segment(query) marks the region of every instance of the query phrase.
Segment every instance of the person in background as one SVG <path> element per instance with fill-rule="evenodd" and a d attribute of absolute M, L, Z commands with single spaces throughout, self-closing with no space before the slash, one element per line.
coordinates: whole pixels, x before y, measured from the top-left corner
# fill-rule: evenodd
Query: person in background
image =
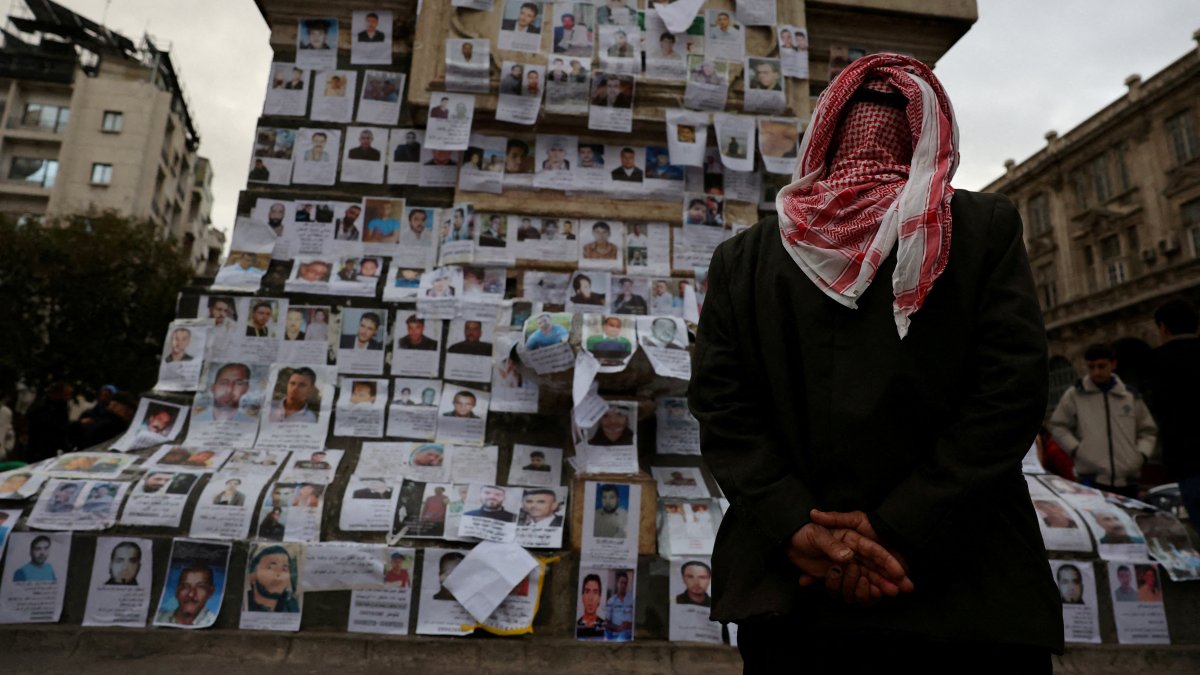
<path fill-rule="evenodd" d="M 1147 397 L 1150 409 L 1159 426 L 1163 458 L 1167 479 L 1178 482 L 1183 504 L 1192 523 L 1200 527 L 1200 427 L 1193 416 L 1200 410 L 1200 340 L 1197 335 L 1200 318 L 1194 305 L 1184 298 L 1173 298 L 1159 307 L 1154 316 L 1161 340 L 1160 346 L 1152 352 Z"/>

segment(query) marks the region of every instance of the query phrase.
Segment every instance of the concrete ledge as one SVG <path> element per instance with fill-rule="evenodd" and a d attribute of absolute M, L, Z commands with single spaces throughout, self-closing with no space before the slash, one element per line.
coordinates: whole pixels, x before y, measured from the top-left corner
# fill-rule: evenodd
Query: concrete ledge
<path fill-rule="evenodd" d="M 647 640 L 622 645 L 582 643 L 570 639 L 540 635 L 511 638 L 480 637 L 452 638 L 371 636 L 313 632 L 290 634 L 228 630 L 184 631 L 160 629 L 96 629 L 57 625 L 41 627 L 0 627 L 0 646 L 6 675 L 69 673 L 124 675 L 203 672 L 207 675 L 253 671 L 256 675 L 330 675 L 387 672 L 436 672 L 440 674 L 523 673 L 678 673 L 717 675 L 740 673 L 742 660 L 734 648 Z M 1056 674 L 1191 675 L 1200 671 L 1200 646 L 1069 646 L 1067 654 L 1055 658 Z"/>

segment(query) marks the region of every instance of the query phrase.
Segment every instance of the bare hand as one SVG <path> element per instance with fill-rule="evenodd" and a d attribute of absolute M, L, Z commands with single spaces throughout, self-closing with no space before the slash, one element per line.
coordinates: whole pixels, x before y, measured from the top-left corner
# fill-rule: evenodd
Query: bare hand
<path fill-rule="evenodd" d="M 903 591 L 902 580 L 906 580 L 902 566 L 883 546 L 848 528 L 830 529 L 811 521 L 792 536 L 788 552 L 789 560 L 801 570 L 800 585 L 807 586 L 822 580 L 831 592 L 839 593 L 848 602 L 871 604 L 885 596 L 894 596 Z"/>
<path fill-rule="evenodd" d="M 902 555 L 877 543 L 879 539 L 865 513 L 861 511 L 843 512 L 824 512 L 813 509 L 810 514 L 814 522 L 828 529 L 832 532 L 842 529 L 850 530 L 874 543 L 887 554 L 887 558 L 876 556 L 860 561 L 872 572 L 881 576 L 895 586 L 899 592 L 906 593 L 913 591 L 914 585 L 907 575 L 909 567 Z M 896 593 L 886 593 L 891 596 Z"/>

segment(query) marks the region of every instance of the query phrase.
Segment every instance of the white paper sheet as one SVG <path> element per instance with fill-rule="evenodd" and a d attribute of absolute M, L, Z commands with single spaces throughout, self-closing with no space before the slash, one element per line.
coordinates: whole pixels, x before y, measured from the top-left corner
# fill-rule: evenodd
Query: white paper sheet
<path fill-rule="evenodd" d="M 97 537 L 88 596 L 82 624 L 86 626 L 121 626 L 141 629 L 146 625 L 151 599 L 151 589 L 153 573 L 153 542 L 148 539 L 124 537 Z"/>
<path fill-rule="evenodd" d="M 214 624 L 220 612 L 227 582 L 228 564 L 231 547 L 230 543 L 202 541 L 178 538 L 173 540 L 167 574 L 152 625 L 188 629 L 206 628 Z"/>

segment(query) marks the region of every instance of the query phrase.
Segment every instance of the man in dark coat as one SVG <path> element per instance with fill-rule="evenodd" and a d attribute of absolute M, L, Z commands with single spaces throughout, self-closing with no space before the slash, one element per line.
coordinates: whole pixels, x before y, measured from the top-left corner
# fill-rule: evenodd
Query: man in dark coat
<path fill-rule="evenodd" d="M 1200 427 L 1195 418 L 1200 408 L 1200 338 L 1196 335 L 1200 319 L 1194 306 L 1184 298 L 1173 298 L 1156 309 L 1154 319 L 1160 333 L 1161 345 L 1152 352 L 1148 398 L 1150 409 L 1159 427 L 1159 435 L 1167 478 L 1178 482 L 1182 499 L 1190 520 L 1200 524 Z"/>
<path fill-rule="evenodd" d="M 1050 652 L 1063 649 L 1061 607 L 1020 465 L 1041 421 L 1048 395 L 1045 336 L 1015 208 L 1001 196 L 957 192 L 948 186 L 957 156 L 951 107 L 929 68 L 906 56 L 879 54 L 854 62 L 819 100 L 792 184 L 781 192 L 780 213 L 719 246 L 712 258 L 697 339 L 689 403 L 700 425 L 702 454 L 732 505 L 724 517 L 713 552 L 713 620 L 739 624 L 739 644 L 748 672 L 884 672 L 909 666 L 923 671 L 1051 672 Z"/>

